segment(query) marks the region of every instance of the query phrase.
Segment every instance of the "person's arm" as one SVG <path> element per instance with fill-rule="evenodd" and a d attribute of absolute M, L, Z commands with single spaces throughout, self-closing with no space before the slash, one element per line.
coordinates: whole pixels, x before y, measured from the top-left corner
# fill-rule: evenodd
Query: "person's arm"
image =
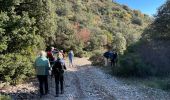
<path fill-rule="evenodd" d="M 51 68 L 51 66 L 49 60 L 48 61 L 48 70 L 52 69 Z"/>
<path fill-rule="evenodd" d="M 72 57 L 74 57 L 74 53 L 72 51 L 71 54 L 72 52 Z"/>
<path fill-rule="evenodd" d="M 55 62 L 52 68 L 51 75 L 54 76 L 55 70 L 55 65 L 56 67 Z"/>

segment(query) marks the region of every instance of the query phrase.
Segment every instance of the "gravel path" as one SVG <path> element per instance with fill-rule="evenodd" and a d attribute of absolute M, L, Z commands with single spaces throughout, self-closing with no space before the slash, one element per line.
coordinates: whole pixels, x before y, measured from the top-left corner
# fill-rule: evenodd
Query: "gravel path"
<path fill-rule="evenodd" d="M 140 85 L 134 84 L 127 84 L 122 80 L 104 73 L 101 69 L 100 69 L 90 65 L 92 64 L 85 58 L 76 58 L 75 61 L 75 67 L 68 67 L 68 68 L 65 74 L 65 93 L 56 98 L 55 93 L 54 78 L 52 82 L 50 78 L 49 79 L 50 93 L 42 98 L 40 99 L 38 96 L 37 88 L 37 84 L 38 84 L 36 80 L 29 84 L 25 84 L 11 88 L 10 87 L 6 90 L 1 89 L 0 92 L 6 94 L 11 94 L 14 99 L 15 100 L 62 100 L 170 100 L 170 93 L 157 89 L 148 88 Z M 13 96 L 16 95 L 18 96 Z"/>

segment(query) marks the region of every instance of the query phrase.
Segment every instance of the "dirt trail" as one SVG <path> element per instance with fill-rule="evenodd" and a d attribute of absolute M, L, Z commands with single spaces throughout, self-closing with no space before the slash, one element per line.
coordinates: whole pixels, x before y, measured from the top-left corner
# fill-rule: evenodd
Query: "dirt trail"
<path fill-rule="evenodd" d="M 21 93 L 23 94 L 25 93 L 25 100 L 27 100 L 26 97 L 29 100 L 170 100 L 170 93 L 157 89 L 148 88 L 143 86 L 139 86 L 136 84 L 130 84 L 130 85 L 120 79 L 117 78 L 104 73 L 101 69 L 100 69 L 90 65 L 92 64 L 85 58 L 77 58 L 73 61 L 75 62 L 75 67 L 67 67 L 67 71 L 65 73 L 65 93 L 56 98 L 55 95 L 55 90 L 54 79 L 51 81 L 50 77 L 49 79 L 49 83 L 50 93 L 42 98 L 41 99 L 38 97 L 37 86 L 37 82 L 34 80 L 33 84 L 24 84 L 25 91 L 24 93 L 23 91 L 23 87 L 15 87 L 15 92 L 8 88 L 8 90 L 3 90 L 11 94 L 13 94 L 14 100 L 19 100 L 19 98 L 15 97 L 14 94 L 20 95 Z M 19 88 L 20 92 L 17 92 Z"/>

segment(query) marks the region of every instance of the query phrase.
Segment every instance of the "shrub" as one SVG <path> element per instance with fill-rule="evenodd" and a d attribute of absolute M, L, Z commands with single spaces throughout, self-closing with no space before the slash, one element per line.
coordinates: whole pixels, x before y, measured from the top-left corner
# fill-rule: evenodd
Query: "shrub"
<path fill-rule="evenodd" d="M 94 52 L 93 54 L 89 59 L 92 63 L 92 65 L 98 65 L 103 66 L 104 64 L 104 58 L 101 52 Z"/>
<path fill-rule="evenodd" d="M 11 100 L 11 98 L 9 96 L 1 95 L 0 96 L 0 100 Z"/>
<path fill-rule="evenodd" d="M 141 26 L 142 24 L 143 26 L 143 21 L 138 17 L 133 17 L 132 20 L 132 24 L 136 24 Z"/>
<path fill-rule="evenodd" d="M 152 74 L 151 69 L 152 67 L 148 65 L 143 62 L 142 61 L 140 57 L 138 57 L 140 56 L 133 53 L 129 53 L 127 54 L 126 54 L 120 57 L 119 64 L 119 66 L 115 67 L 113 70 L 114 74 L 118 75 L 119 76 L 125 76 L 123 77 L 133 76 L 144 77 L 148 75 L 151 75 Z"/>
<path fill-rule="evenodd" d="M 170 79 L 167 77 L 152 77 L 148 79 L 144 81 L 143 80 L 144 85 L 146 85 L 153 88 L 156 88 L 168 91 L 170 91 Z"/>
<path fill-rule="evenodd" d="M 22 55 L 18 54 L 8 54 L 6 55 L 1 55 L 0 58 L 1 59 L 0 62 L 1 63 L 0 68 L 1 80 L 2 80 L 6 82 L 13 83 L 11 84 L 16 84 L 20 82 L 21 82 L 28 77 L 32 76 L 33 74 L 34 76 L 34 73 L 32 65 L 32 61 L 29 59 L 34 59 L 30 57 L 26 57 Z"/>
<path fill-rule="evenodd" d="M 84 57 L 88 57 L 89 56 L 87 52 L 85 51 L 80 51 L 77 53 L 77 57 L 81 57 L 80 58 Z"/>

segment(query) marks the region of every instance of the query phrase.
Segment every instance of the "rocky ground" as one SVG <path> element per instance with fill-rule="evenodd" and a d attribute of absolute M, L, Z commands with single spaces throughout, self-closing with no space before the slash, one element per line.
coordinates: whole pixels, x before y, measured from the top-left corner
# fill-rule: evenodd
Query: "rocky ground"
<path fill-rule="evenodd" d="M 38 95 L 38 83 L 36 79 L 30 80 L 31 81 L 27 84 L 23 84 L 16 86 L 0 89 L 0 93 L 2 94 L 6 94 L 10 95 L 13 99 L 14 100 L 170 100 L 170 93 L 158 89 L 154 89 L 146 87 L 141 85 L 135 84 L 127 84 L 124 80 L 111 76 L 110 75 L 105 73 L 100 69 L 90 65 L 92 64 L 85 58 L 78 58 L 74 60 L 75 64 L 75 67 L 68 67 L 68 68 L 65 74 L 65 92 L 64 94 L 59 96 L 60 97 L 55 97 L 55 92 L 54 79 L 49 78 L 49 81 L 50 93 L 40 99 Z"/>

